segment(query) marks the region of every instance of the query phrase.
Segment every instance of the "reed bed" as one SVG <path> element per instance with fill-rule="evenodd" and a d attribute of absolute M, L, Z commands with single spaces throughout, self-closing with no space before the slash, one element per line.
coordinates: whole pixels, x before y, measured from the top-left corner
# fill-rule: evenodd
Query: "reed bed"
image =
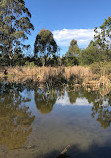
<path fill-rule="evenodd" d="M 74 86 L 74 88 L 80 88 L 82 84 L 85 90 L 89 91 L 99 91 L 102 96 L 106 95 L 107 94 L 111 91 L 111 79 L 109 75 L 105 75 L 101 76 L 96 74 L 93 74 L 90 68 L 86 67 L 79 66 L 67 67 L 35 67 L 37 66 L 31 67 L 24 66 L 22 67 L 9 67 L 4 69 L 7 70 L 7 75 L 4 75 L 4 71 L 1 71 L 0 75 L 0 79 L 3 79 L 3 81 L 5 77 L 7 81 L 11 82 L 22 83 L 26 83 L 32 86 L 36 83 L 37 86 L 45 83 L 45 86 L 50 87 L 57 86 L 61 87 L 59 86 L 67 85 Z"/>
<path fill-rule="evenodd" d="M 64 79 L 68 80 L 71 76 L 76 75 L 74 76 L 79 76 L 80 78 L 85 77 L 89 77 L 93 76 L 91 70 L 88 68 L 83 67 L 81 66 L 65 67 L 35 67 L 37 66 L 31 67 L 24 66 L 22 67 L 8 67 L 7 70 L 7 75 L 9 79 L 14 78 L 14 80 L 22 80 L 33 79 L 34 81 L 38 80 L 41 84 L 42 83 L 48 80 L 49 79 L 59 78 L 60 77 L 61 79 L 61 75 Z M 3 71 L 0 75 L 2 77 L 4 76 Z"/>

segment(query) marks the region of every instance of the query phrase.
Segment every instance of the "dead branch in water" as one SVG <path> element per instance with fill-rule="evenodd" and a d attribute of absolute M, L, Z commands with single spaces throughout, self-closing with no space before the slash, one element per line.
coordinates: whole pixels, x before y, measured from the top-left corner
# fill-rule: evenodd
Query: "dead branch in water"
<path fill-rule="evenodd" d="M 71 146 L 69 145 L 60 153 L 60 155 L 56 157 L 58 158 L 62 158 L 69 157 L 65 155 L 68 150 L 69 150 Z"/>

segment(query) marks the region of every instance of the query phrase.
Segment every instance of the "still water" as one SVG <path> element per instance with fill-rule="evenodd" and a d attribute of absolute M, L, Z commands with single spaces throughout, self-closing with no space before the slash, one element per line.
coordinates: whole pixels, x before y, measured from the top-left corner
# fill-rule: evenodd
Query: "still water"
<path fill-rule="evenodd" d="M 111 158 L 111 128 L 110 124 L 111 120 L 111 92 L 109 92 L 103 96 L 99 91 L 91 91 L 86 90 L 82 87 L 78 87 L 65 85 L 51 88 L 47 86 L 39 86 L 35 84 L 28 85 L 28 84 L 2 82 L 0 85 L 0 158 L 56 158 L 66 146 L 70 145 L 71 147 L 66 154 L 66 157 L 73 158 Z"/>

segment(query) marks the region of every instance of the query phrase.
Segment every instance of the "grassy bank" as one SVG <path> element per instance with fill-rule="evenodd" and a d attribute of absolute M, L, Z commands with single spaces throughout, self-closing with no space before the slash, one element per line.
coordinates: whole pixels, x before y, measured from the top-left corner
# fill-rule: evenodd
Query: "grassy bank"
<path fill-rule="evenodd" d="M 38 85 L 43 84 L 48 88 L 56 86 L 64 86 L 64 84 L 66 84 L 74 89 L 82 86 L 85 90 L 89 92 L 92 91 L 99 91 L 102 96 L 106 95 L 107 94 L 111 91 L 111 74 L 109 73 L 104 74 L 102 71 L 103 70 L 104 70 L 101 66 L 101 71 L 100 70 L 97 74 L 96 72 L 98 71 L 93 72 L 91 67 L 76 66 L 70 67 L 35 67 L 37 66 L 30 67 L 25 66 L 21 67 L 8 67 L 1 71 L 0 76 L 1 81 L 4 81 L 5 78 L 7 82 L 25 83 L 33 87 L 40 86 Z M 6 70 L 6 75 L 4 74 L 4 70 Z"/>
<path fill-rule="evenodd" d="M 26 80 L 33 79 L 33 81 L 37 81 L 37 80 L 41 83 L 43 83 L 49 80 L 52 80 L 53 78 L 53 81 L 57 79 L 60 79 L 61 78 L 68 81 L 72 76 L 77 76 L 81 78 L 85 77 L 89 77 L 93 76 L 91 70 L 88 68 L 83 67 L 81 66 L 65 67 L 56 67 L 58 68 L 52 67 L 35 67 L 37 66 L 32 67 L 28 67 L 24 66 L 25 67 L 9 67 L 5 68 L 7 69 L 7 75 L 5 75 L 9 78 L 7 79 L 21 80 L 25 81 Z M 2 71 L 0 75 L 1 78 L 5 77 L 4 76 L 4 71 Z"/>
<path fill-rule="evenodd" d="M 104 67 L 101 67 L 101 69 L 97 74 L 98 67 L 99 66 L 95 64 L 95 67 L 86 67 L 81 66 L 65 67 L 40 67 L 32 66 L 34 67 L 29 66 L 15 67 L 8 67 L 4 69 L 6 74 L 4 74 L 4 71 L 1 71 L 0 76 L 1 80 L 4 80 L 4 77 L 7 81 L 12 82 L 22 82 L 30 83 L 30 84 L 34 82 L 41 84 L 42 83 L 50 87 L 51 86 L 66 84 L 79 86 L 81 85 L 88 91 L 94 90 L 93 91 L 104 89 L 104 92 L 107 92 L 111 90 L 111 73 L 105 73 L 104 75 Z M 100 67 L 99 68 L 100 70 Z"/>

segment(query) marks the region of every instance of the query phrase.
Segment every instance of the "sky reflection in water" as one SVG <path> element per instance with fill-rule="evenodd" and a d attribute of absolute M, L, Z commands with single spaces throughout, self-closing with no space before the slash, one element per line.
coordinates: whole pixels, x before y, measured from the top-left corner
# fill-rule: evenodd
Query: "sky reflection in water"
<path fill-rule="evenodd" d="M 0 85 L 1 92 L 0 90 L 0 157 L 4 158 L 8 157 L 9 158 L 30 158 L 42 158 L 55 157 L 69 144 L 71 145 L 71 149 L 66 153 L 71 157 L 95 157 L 93 158 L 102 157 L 110 157 L 111 153 L 111 132 L 110 121 L 111 123 L 110 93 L 103 97 L 97 92 L 88 92 L 82 87 L 78 89 L 74 89 L 74 91 L 70 91 L 70 88 L 64 87 L 50 89 L 50 88 L 31 88 L 21 84 L 9 83 L 6 84 L 2 83 Z"/>

